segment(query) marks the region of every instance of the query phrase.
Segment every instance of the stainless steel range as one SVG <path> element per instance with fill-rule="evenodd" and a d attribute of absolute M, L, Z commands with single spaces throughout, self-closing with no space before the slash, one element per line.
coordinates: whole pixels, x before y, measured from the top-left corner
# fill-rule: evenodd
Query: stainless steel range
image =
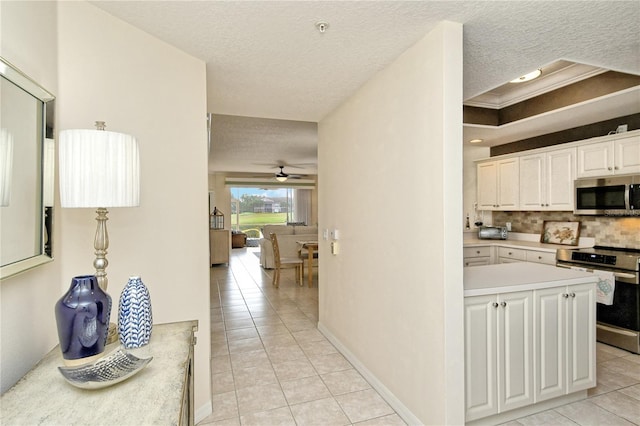
<path fill-rule="evenodd" d="M 597 304 L 597 341 L 619 347 L 640 355 L 640 250 L 599 246 L 586 249 L 558 249 L 556 256 L 556 266 L 569 268 L 574 267 L 584 268 L 588 271 L 606 271 L 613 272 L 615 277 L 615 289 L 612 305 Z"/>

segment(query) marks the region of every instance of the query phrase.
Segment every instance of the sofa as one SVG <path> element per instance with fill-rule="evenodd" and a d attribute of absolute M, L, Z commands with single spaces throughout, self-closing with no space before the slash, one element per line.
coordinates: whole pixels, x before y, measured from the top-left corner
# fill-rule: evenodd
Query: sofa
<path fill-rule="evenodd" d="M 260 263 L 263 268 L 272 270 L 275 266 L 273 248 L 270 238 L 270 234 L 274 232 L 277 236 L 281 258 L 290 257 L 297 257 L 299 248 L 297 241 L 318 241 L 318 228 L 314 226 L 288 225 L 265 225 L 262 230 L 263 238 L 259 239 L 260 255 Z"/>

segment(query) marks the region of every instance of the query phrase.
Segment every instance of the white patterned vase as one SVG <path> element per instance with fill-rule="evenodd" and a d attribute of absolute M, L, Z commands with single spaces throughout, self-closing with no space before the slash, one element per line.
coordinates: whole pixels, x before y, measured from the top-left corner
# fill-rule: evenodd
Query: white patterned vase
<path fill-rule="evenodd" d="M 149 343 L 152 331 L 153 324 L 151 302 L 149 291 L 140 278 L 135 276 L 129 278 L 128 282 L 121 294 L 119 304 L 118 328 L 120 343 L 126 348 L 138 348 L 144 346 Z"/>

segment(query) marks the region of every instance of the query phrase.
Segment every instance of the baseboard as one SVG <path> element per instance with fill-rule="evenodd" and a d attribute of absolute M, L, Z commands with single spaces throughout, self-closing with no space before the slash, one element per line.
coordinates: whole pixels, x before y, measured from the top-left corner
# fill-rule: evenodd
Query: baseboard
<path fill-rule="evenodd" d="M 320 322 L 318 322 L 318 329 L 338 350 L 371 385 L 380 395 L 396 412 L 408 425 L 421 425 L 422 423 L 382 382 L 369 370 L 368 370 L 354 354 Z"/>
<path fill-rule="evenodd" d="M 194 423 L 197 424 L 213 413 L 212 403 L 210 399 L 209 401 L 197 409 L 194 414 Z"/>

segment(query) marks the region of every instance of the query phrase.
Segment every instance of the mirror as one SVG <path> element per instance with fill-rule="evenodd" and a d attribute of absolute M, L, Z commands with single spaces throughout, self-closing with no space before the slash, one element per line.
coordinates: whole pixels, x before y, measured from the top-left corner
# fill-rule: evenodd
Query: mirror
<path fill-rule="evenodd" d="M 6 278 L 52 260 L 51 236 L 53 208 L 55 148 L 53 137 L 54 96 L 7 61 L 0 57 L 0 264 L 0 279 Z"/>

